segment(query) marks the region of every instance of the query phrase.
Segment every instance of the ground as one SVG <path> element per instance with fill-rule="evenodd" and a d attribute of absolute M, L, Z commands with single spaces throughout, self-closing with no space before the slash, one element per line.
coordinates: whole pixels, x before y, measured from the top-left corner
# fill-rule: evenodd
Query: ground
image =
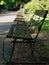
<path fill-rule="evenodd" d="M 49 62 L 49 48 L 47 47 L 49 44 L 49 37 L 46 33 L 45 35 L 42 33 L 40 33 L 38 38 L 37 39 L 35 46 L 34 55 L 36 57 L 35 61 L 36 59 L 39 63 L 42 59 L 44 60 L 48 62 Z M 31 55 L 32 52 L 30 48 L 30 45 L 27 43 L 23 44 L 25 43 L 19 43 L 21 44 L 17 43 L 19 44 L 16 43 L 14 53 L 12 59 L 12 61 L 16 62 L 19 61 L 30 61 L 28 62 L 32 61 L 32 53 Z M 7 55 L 4 56 L 8 58 L 11 52 L 12 46 L 12 44 L 10 44 L 10 41 L 6 43 L 6 45 L 5 50 Z M 6 62 L 2 62 L 4 63 Z M 15 65 L 14 63 L 13 65 Z M 7 52 L 7 50 L 8 50 L 8 51 Z M 3 65 L 4 65 L 5 64 L 3 64 Z"/>

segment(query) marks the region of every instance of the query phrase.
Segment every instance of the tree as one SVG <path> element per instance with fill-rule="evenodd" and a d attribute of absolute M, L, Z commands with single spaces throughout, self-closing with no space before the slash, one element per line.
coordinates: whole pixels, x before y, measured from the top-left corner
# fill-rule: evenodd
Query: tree
<path fill-rule="evenodd" d="M 17 10 L 20 9 L 20 5 L 22 5 L 24 3 L 24 4 L 30 1 L 30 0 L 0 0 L 0 3 L 2 1 L 4 2 L 4 4 L 2 4 L 2 6 L 4 6 L 7 10 Z M 1 5 L 1 4 L 0 4 Z"/>
<path fill-rule="evenodd" d="M 30 9 L 32 9 L 29 11 L 33 12 L 37 9 L 41 9 L 46 10 L 44 9 L 49 10 L 49 0 L 38 0 L 34 1 L 36 0 L 31 0 L 29 3 L 25 4 L 25 8 Z"/>

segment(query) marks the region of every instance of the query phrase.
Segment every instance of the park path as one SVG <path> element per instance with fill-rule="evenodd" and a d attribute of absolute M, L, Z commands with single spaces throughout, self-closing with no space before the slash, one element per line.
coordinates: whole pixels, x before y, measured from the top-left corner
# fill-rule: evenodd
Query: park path
<path fill-rule="evenodd" d="M 2 23 L 13 22 L 14 18 L 15 19 L 17 12 L 16 11 L 14 12 L 8 12 L 1 14 L 0 15 L 0 23 Z"/>
<path fill-rule="evenodd" d="M 8 30 L 15 19 L 17 14 L 16 10 L 15 12 L 8 12 L 1 14 L 0 15 L 0 34 Z"/>
<path fill-rule="evenodd" d="M 2 45 L 3 47 L 2 41 L 1 34 L 7 33 L 7 30 L 9 30 L 11 25 L 16 17 L 17 12 L 16 11 L 14 12 L 8 12 L 1 14 L 0 15 L 0 65 L 2 65 L 3 61 L 4 61 L 2 55 Z"/>

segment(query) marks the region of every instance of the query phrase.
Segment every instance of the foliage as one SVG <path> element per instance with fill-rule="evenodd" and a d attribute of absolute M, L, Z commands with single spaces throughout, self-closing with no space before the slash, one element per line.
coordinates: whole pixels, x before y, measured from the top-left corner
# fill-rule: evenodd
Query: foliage
<path fill-rule="evenodd" d="M 27 5 L 26 3 L 24 7 L 30 9 L 31 12 L 36 10 L 37 7 L 38 9 L 38 5 L 37 0 L 35 0 L 37 1 L 34 0 L 30 1 Z"/>
<path fill-rule="evenodd" d="M 19 9 L 21 4 L 26 3 L 24 7 L 28 9 L 30 9 L 31 12 L 33 12 L 37 9 L 48 9 L 49 11 L 49 0 L 35 0 L 37 1 L 33 0 L 0 0 L 0 5 L 4 6 L 4 8 L 11 10 L 15 10 Z M 29 3 L 29 1 L 30 1 L 30 2 Z M 27 2 L 28 2 L 28 3 L 27 4 Z"/>
<path fill-rule="evenodd" d="M 30 12 L 33 12 L 37 9 L 44 9 L 42 10 L 46 9 L 49 10 L 49 0 L 38 0 L 34 1 L 36 0 L 32 0 L 28 3 L 24 5 L 26 6 L 23 6 L 28 9 L 31 9 Z"/>
<path fill-rule="evenodd" d="M 39 1 L 40 5 L 39 6 L 43 9 L 49 9 L 49 0 L 43 0 Z"/>
<path fill-rule="evenodd" d="M 7 9 L 7 10 L 17 10 L 20 9 L 20 6 L 22 3 L 26 3 L 31 0 L 0 0 L 0 7 L 1 5 L 4 6 L 4 8 L 2 8 L 3 9 L 5 8 L 5 9 Z M 1 8 L 0 9 L 1 9 Z"/>

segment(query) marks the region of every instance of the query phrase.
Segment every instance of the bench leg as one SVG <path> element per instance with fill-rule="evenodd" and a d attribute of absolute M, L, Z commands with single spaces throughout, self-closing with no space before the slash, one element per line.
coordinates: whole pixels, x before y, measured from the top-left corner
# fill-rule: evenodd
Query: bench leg
<path fill-rule="evenodd" d="M 35 43 L 29 43 L 31 52 L 32 58 L 33 61 L 34 59 L 34 49 L 33 44 Z M 29 42 L 31 42 L 30 40 Z"/>
<path fill-rule="evenodd" d="M 35 56 L 35 43 L 36 41 L 32 43 L 30 42 L 32 41 L 28 41 L 31 43 L 29 43 L 31 51 L 32 56 L 32 60 L 35 61 L 36 61 L 37 58 Z"/>
<path fill-rule="evenodd" d="M 12 58 L 15 47 L 16 39 L 14 39 L 13 42 L 13 46 L 10 58 L 11 61 L 11 57 Z"/>

